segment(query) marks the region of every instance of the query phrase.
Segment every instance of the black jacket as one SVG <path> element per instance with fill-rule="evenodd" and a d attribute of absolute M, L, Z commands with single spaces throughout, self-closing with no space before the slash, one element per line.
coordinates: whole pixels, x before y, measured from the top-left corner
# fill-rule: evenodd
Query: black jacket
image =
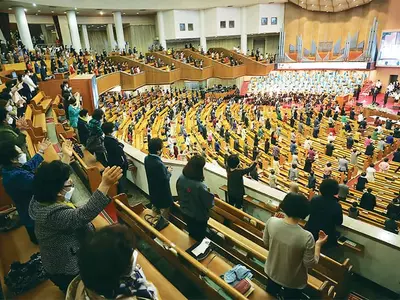
<path fill-rule="evenodd" d="M 368 183 L 368 180 L 364 177 L 359 177 L 356 185 L 356 190 L 361 191 L 363 191 L 365 187 L 366 183 Z"/>
<path fill-rule="evenodd" d="M 366 148 L 365 155 L 367 155 L 372 156 L 374 152 L 374 148 L 375 149 L 373 145 L 371 144 L 369 144 Z"/>
<path fill-rule="evenodd" d="M 146 156 L 144 162 L 145 167 L 150 199 L 151 203 L 158 208 L 168 208 L 172 205 L 173 200 L 170 187 L 170 183 L 171 173 L 169 172 L 159 156 L 154 155 L 150 155 Z"/>
<path fill-rule="evenodd" d="M 86 145 L 87 140 L 89 136 L 89 131 L 87 122 L 83 120 L 80 118 L 78 118 L 77 129 L 78 129 L 79 137 L 80 141 L 82 145 Z"/>
<path fill-rule="evenodd" d="M 325 154 L 329 156 L 332 156 L 334 148 L 334 145 L 329 143 L 329 144 L 326 145 L 326 150 Z"/>
<path fill-rule="evenodd" d="M 228 189 L 228 195 L 234 197 L 239 198 L 244 196 L 245 192 L 244 188 L 243 177 L 244 175 L 249 173 L 250 172 L 256 167 L 256 163 L 252 163 L 254 164 L 248 168 L 244 169 L 236 169 L 231 171 L 228 167 L 227 169 Z"/>
<path fill-rule="evenodd" d="M 104 144 L 107 151 L 108 158 L 108 162 L 109 166 L 118 166 L 122 168 L 124 170 L 126 170 L 128 166 L 127 159 L 125 153 L 123 149 L 124 145 L 121 143 L 115 138 L 111 136 L 106 135 L 104 139 Z"/>
<path fill-rule="evenodd" d="M 343 224 L 343 217 L 342 208 L 338 201 L 336 197 L 332 197 L 330 200 L 321 195 L 312 198 L 310 205 L 310 216 L 308 221 L 306 225 L 306 229 L 313 234 L 315 240 L 319 239 L 318 238 L 319 230 L 323 231 L 329 236 L 328 239 L 327 245 L 335 245 L 337 240 L 336 237 L 336 226 Z"/>
<path fill-rule="evenodd" d="M 373 211 L 375 206 L 376 206 L 376 197 L 372 194 L 368 192 L 367 192 L 363 194 L 360 200 L 360 207 L 368 210 Z"/>

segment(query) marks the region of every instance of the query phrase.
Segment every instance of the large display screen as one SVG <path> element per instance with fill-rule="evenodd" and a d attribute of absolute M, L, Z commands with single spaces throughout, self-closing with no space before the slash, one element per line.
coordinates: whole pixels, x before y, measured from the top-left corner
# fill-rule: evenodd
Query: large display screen
<path fill-rule="evenodd" d="M 376 65 L 382 67 L 400 67 L 400 31 L 386 31 L 382 33 L 381 46 Z"/>

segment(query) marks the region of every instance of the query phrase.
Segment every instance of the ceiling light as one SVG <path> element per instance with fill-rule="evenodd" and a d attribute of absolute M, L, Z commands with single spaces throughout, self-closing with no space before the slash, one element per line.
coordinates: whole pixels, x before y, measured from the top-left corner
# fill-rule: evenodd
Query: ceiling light
<path fill-rule="evenodd" d="M 42 10 L 38 10 L 39 14 L 41 11 Z"/>
<path fill-rule="evenodd" d="M 37 16 L 38 14 L 39 13 L 34 14 Z"/>
<path fill-rule="evenodd" d="M 75 12 L 78 14 L 79 14 L 79 11 Z"/>
<path fill-rule="evenodd" d="M 64 14 L 66 14 L 66 11 L 64 11 Z"/>
<path fill-rule="evenodd" d="M 51 11 L 51 13 L 54 13 L 54 11 Z"/>
<path fill-rule="evenodd" d="M 136 13 L 139 14 L 139 12 Z"/>
<path fill-rule="evenodd" d="M 27 9 L 25 7 L 24 11 L 27 12 Z"/>
<path fill-rule="evenodd" d="M 8 10 L 12 10 L 11 6 L 9 9 L 8 7 Z"/>
<path fill-rule="evenodd" d="M 31 4 L 35 7 L 36 7 L 36 4 L 34 3 Z"/>
<path fill-rule="evenodd" d="M 100 15 L 103 15 L 103 11 L 100 11 Z"/>
<path fill-rule="evenodd" d="M 123 14 L 124 15 L 126 15 L 125 11 Z"/>
<path fill-rule="evenodd" d="M 76 6 L 74 9 L 77 10 Z"/>

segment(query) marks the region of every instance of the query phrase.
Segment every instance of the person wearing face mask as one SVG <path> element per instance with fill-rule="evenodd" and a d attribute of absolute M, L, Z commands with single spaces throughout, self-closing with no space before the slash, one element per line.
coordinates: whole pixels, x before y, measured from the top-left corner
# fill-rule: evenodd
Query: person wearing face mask
<path fill-rule="evenodd" d="M 10 114 L 13 110 L 12 105 L 8 104 L 4 107 L 0 107 L 0 141 L 11 141 L 21 148 L 27 154 L 26 147 L 26 136 L 19 130 L 24 130 L 28 128 L 28 124 L 27 124 L 25 119 L 21 118 L 20 119 L 16 119 L 15 124 L 15 128 L 11 127 L 14 123 L 14 118 L 12 118 Z"/>
<path fill-rule="evenodd" d="M 103 228 L 96 232 L 82 243 L 78 257 L 78 262 L 80 273 L 69 285 L 66 300 L 105 299 L 132 299 L 154 300 L 159 299 L 157 290 L 153 284 L 147 280 L 142 268 L 137 262 L 139 253 L 135 250 L 136 246 L 135 236 L 129 228 L 123 225 L 118 224 L 114 224 Z"/>
<path fill-rule="evenodd" d="M 95 192 L 91 195 L 86 204 L 77 207 L 69 201 L 73 192 L 74 184 L 70 178 L 71 172 L 70 166 L 60 161 L 54 161 L 50 163 L 43 162 L 36 172 L 33 181 L 33 196 L 29 208 L 29 214 L 35 223 L 35 232 L 39 245 L 43 266 L 51 281 L 65 293 L 69 284 L 79 273 L 78 260 L 78 255 L 80 243 L 86 236 L 95 230 L 91 222 L 111 201 L 107 194 L 109 190 L 122 176 L 122 170 L 118 167 L 108 167 L 103 171 L 101 183 Z"/>
<path fill-rule="evenodd" d="M 104 145 L 106 149 L 107 153 L 108 163 L 109 166 L 119 166 L 123 171 L 123 175 L 118 184 L 118 193 L 127 193 L 126 184 L 126 175 L 128 167 L 128 162 L 127 158 L 123 149 L 124 145 L 121 143 L 113 136 L 115 127 L 113 123 L 109 122 L 103 123 L 101 128 L 105 135 L 104 140 Z"/>
<path fill-rule="evenodd" d="M 3 167 L 1 172 L 3 179 L 3 183 L 5 190 L 14 202 L 20 217 L 21 222 L 25 227 L 32 242 L 37 244 L 37 240 L 34 231 L 34 221 L 29 217 L 28 210 L 29 205 L 33 192 L 32 185 L 33 183 L 34 173 L 38 167 L 43 161 L 43 157 L 44 151 L 52 144 L 48 141 L 39 144 L 39 152 L 28 161 L 25 153 L 12 141 L 9 140 L 0 142 L 0 165 Z"/>
<path fill-rule="evenodd" d="M 88 151 L 95 155 L 97 160 L 103 164 L 103 166 L 108 166 L 107 153 L 104 143 L 104 134 L 101 127 L 104 114 L 103 110 L 99 109 L 95 109 L 92 114 L 92 118 L 89 122 L 88 126 L 89 132 L 89 136 L 87 140 L 86 147 Z"/>

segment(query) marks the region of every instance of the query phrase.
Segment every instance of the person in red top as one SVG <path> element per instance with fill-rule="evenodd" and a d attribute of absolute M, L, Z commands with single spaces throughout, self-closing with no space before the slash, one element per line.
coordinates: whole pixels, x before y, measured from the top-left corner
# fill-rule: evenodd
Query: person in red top
<path fill-rule="evenodd" d="M 329 128 L 329 133 L 332 133 L 334 137 L 336 135 L 336 131 L 334 127 L 330 127 L 332 128 Z"/>
<path fill-rule="evenodd" d="M 173 150 L 175 158 L 176 160 L 179 154 L 179 150 L 177 146 L 177 143 L 174 143 Z"/>
<path fill-rule="evenodd" d="M 75 74 L 75 70 L 72 64 L 69 66 L 69 73 L 72 74 L 70 75 Z"/>
<path fill-rule="evenodd" d="M 29 61 L 26 62 L 26 67 L 29 72 L 33 72 L 33 68 L 31 62 Z"/>

